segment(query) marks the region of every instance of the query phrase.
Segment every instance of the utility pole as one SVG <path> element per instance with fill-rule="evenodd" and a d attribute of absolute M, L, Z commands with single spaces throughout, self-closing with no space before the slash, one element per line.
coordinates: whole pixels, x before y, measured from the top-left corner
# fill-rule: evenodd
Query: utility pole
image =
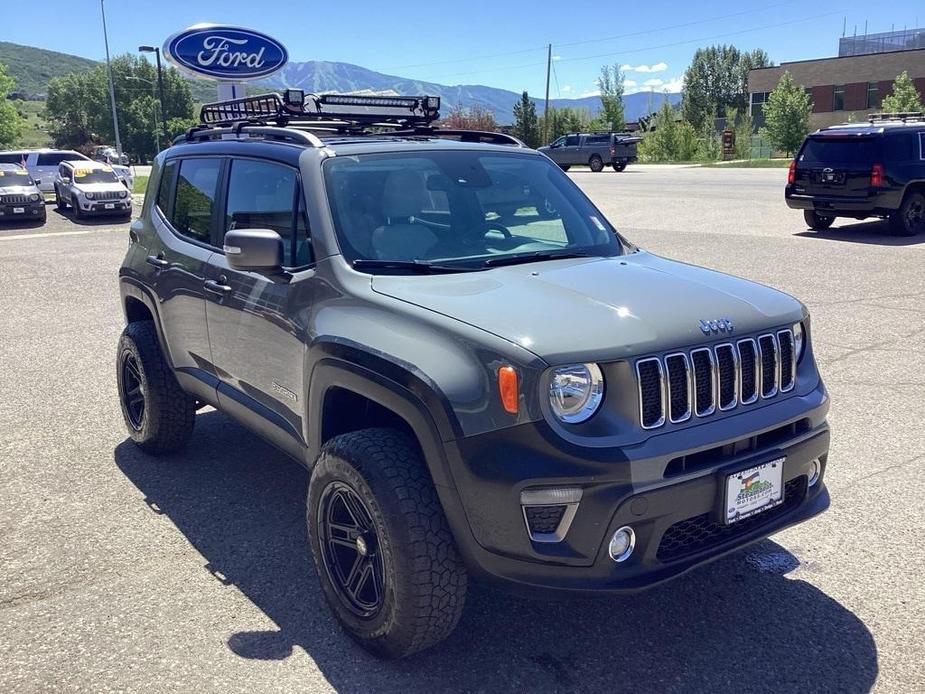
<path fill-rule="evenodd" d="M 169 141 L 167 129 L 167 122 L 165 110 L 165 101 L 163 79 L 160 49 L 155 46 L 139 46 L 139 52 L 148 53 L 152 52 L 155 53 L 156 59 L 157 77 L 160 105 L 161 123 L 163 130 L 163 135 L 165 142 Z"/>
<path fill-rule="evenodd" d="M 120 162 L 123 154 L 121 143 L 116 105 L 108 42 L 108 37 L 104 4 L 104 0 L 100 0 L 103 28 L 110 96 L 117 152 Z"/>
<path fill-rule="evenodd" d="M 547 63 L 546 84 L 545 93 L 544 116 L 544 121 L 543 144 L 548 144 L 549 112 L 549 99 L 550 79 L 552 55 L 552 43 L 548 44 Z"/>

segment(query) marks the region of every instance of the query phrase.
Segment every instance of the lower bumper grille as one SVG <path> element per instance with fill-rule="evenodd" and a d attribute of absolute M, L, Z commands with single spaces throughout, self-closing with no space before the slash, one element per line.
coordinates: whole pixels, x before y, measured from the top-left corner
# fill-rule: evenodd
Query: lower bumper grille
<path fill-rule="evenodd" d="M 524 509 L 529 530 L 532 535 L 554 533 L 558 528 L 566 509 L 566 505 L 551 505 L 549 506 L 531 506 Z"/>
<path fill-rule="evenodd" d="M 666 562 L 676 560 L 700 552 L 747 533 L 778 518 L 802 503 L 807 491 L 807 480 L 805 476 L 801 476 L 786 483 L 784 489 L 784 502 L 773 509 L 745 519 L 732 525 L 727 525 L 716 519 L 715 514 L 710 512 L 681 521 L 669 527 L 662 537 L 657 553 L 659 561 Z"/>

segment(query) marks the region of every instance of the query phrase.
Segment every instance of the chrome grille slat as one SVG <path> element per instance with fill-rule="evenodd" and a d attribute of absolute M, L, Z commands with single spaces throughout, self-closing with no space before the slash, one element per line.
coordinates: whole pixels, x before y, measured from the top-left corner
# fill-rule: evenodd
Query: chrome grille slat
<path fill-rule="evenodd" d="M 797 376 L 795 336 L 790 328 L 738 340 L 638 359 L 635 364 L 637 381 L 640 423 L 644 429 L 655 429 L 668 423 L 679 424 L 696 417 L 707 417 L 717 412 L 730 412 L 741 406 L 751 405 L 761 399 L 769 399 L 794 389 Z"/>
<path fill-rule="evenodd" d="M 24 204 L 28 202 L 28 196 L 23 194 L 10 194 L 2 196 L 2 204 Z"/>
<path fill-rule="evenodd" d="M 693 369 L 694 413 L 699 417 L 709 416 L 716 410 L 716 366 L 712 351 L 708 348 L 699 348 L 691 351 L 691 360 Z"/>
<path fill-rule="evenodd" d="M 716 361 L 718 385 L 717 390 L 717 403 L 720 411 L 727 411 L 735 408 L 738 403 L 738 361 L 734 346 L 730 343 L 725 343 L 714 346 Z"/>
<path fill-rule="evenodd" d="M 789 392 L 795 385 L 796 357 L 795 342 L 793 332 L 788 329 L 777 332 L 780 360 L 780 365 L 779 392 Z"/>
<path fill-rule="evenodd" d="M 106 191 L 102 192 L 98 192 L 94 193 L 93 201 L 110 201 L 117 200 L 121 199 L 121 191 Z"/>
<path fill-rule="evenodd" d="M 636 368 L 639 391 L 640 421 L 643 428 L 650 429 L 662 426 L 665 422 L 665 387 L 662 363 L 658 358 L 653 357 L 637 361 Z"/>
<path fill-rule="evenodd" d="M 758 400 L 759 382 L 758 378 L 759 370 L 759 365 L 757 345 L 754 339 L 748 338 L 737 342 L 739 361 L 739 393 L 740 403 L 744 405 L 752 404 Z"/>
<path fill-rule="evenodd" d="M 774 334 L 763 334 L 758 337 L 758 343 L 760 358 L 760 373 L 759 384 L 762 398 L 770 398 L 776 395 L 778 391 L 779 375 L 779 352 Z"/>
<path fill-rule="evenodd" d="M 671 422 L 678 423 L 688 420 L 691 416 L 691 399 L 692 395 L 691 378 L 691 371 L 687 355 L 683 353 L 674 353 L 665 356 L 665 372 L 667 379 L 668 413 Z"/>

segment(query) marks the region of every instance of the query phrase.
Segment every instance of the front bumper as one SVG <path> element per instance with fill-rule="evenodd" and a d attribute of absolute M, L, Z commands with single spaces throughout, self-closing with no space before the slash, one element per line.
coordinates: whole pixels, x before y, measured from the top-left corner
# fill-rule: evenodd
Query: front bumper
<path fill-rule="evenodd" d="M 46 210 L 44 200 L 37 203 L 32 203 L 9 205 L 6 204 L 0 205 L 0 221 L 4 222 L 11 221 L 32 220 L 32 221 L 44 219 L 46 215 Z"/>
<path fill-rule="evenodd" d="M 104 215 L 108 214 L 121 215 L 131 212 L 132 206 L 131 198 L 110 201 L 89 201 L 81 200 L 79 204 L 84 213 L 92 215 Z"/>
<path fill-rule="evenodd" d="M 824 481 L 830 435 L 826 419 L 828 399 L 821 382 L 817 389 L 724 421 L 703 424 L 693 429 L 654 436 L 634 448 L 589 450 L 567 445 L 545 423 L 534 423 L 454 442 L 449 449 L 450 467 L 463 511 L 448 514 L 460 549 L 473 575 L 525 589 L 548 589 L 573 592 L 633 592 L 666 580 L 824 511 L 830 503 Z M 725 475 L 780 457 L 785 458 L 782 480 L 786 491 L 782 505 L 727 527 L 720 518 Z M 522 490 L 551 487 L 582 488 L 582 498 L 562 542 L 532 542 L 520 503 Z M 609 538 L 623 525 L 635 530 L 636 546 L 629 559 L 617 565 L 608 555 Z M 811 488 L 807 485 L 814 459 L 820 461 L 823 473 Z M 684 470 L 675 464 L 681 457 L 693 462 Z"/>

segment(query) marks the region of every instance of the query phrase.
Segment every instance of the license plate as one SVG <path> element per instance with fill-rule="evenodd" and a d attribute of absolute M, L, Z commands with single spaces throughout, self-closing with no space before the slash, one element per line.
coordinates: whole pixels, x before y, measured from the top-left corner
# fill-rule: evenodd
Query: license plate
<path fill-rule="evenodd" d="M 105 209 L 109 210 L 114 209 L 114 203 L 106 203 L 104 206 Z"/>
<path fill-rule="evenodd" d="M 13 209 L 13 213 L 16 214 L 21 214 L 25 213 L 25 208 L 21 207 L 14 207 Z"/>
<path fill-rule="evenodd" d="M 731 524 L 773 508 L 783 502 L 782 472 L 785 458 L 777 459 L 730 475 L 726 477 L 725 522 Z"/>

